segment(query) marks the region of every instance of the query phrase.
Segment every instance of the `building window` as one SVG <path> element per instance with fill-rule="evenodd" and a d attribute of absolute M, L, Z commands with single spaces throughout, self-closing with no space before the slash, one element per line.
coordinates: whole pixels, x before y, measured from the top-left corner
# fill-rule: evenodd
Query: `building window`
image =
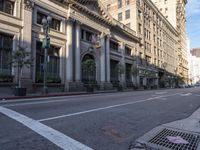
<path fill-rule="evenodd" d="M 119 62 L 114 60 L 110 60 L 110 74 L 111 78 L 110 79 L 114 87 L 117 86 L 117 85 L 119 81 L 119 79 L 117 78 L 119 78 L 117 69 L 116 69 L 118 65 Z"/>
<path fill-rule="evenodd" d="M 131 82 L 131 66 L 133 65 L 129 64 L 126 64 L 126 73 L 125 71 L 126 77 L 126 82 Z"/>
<path fill-rule="evenodd" d="M 4 12 L 8 14 L 13 15 L 14 11 L 14 2 L 9 0 L 0 0 L 0 11 Z"/>
<path fill-rule="evenodd" d="M 42 13 L 38 12 L 37 13 L 37 24 L 43 25 L 42 24 L 42 19 L 47 17 L 48 16 Z"/>
<path fill-rule="evenodd" d="M 118 21 L 122 21 L 123 20 L 122 16 L 122 13 L 119 13 L 118 16 Z"/>
<path fill-rule="evenodd" d="M 140 51 L 139 56 L 139 62 L 141 65 L 143 61 L 142 60 L 142 53 Z"/>
<path fill-rule="evenodd" d="M 130 17 L 130 10 L 126 10 L 125 15 L 126 17 L 124 18 L 129 19 Z"/>
<path fill-rule="evenodd" d="M 92 38 L 92 33 L 87 31 L 85 32 L 86 36 L 85 35 L 86 39 L 84 40 L 91 42 Z"/>
<path fill-rule="evenodd" d="M 109 11 L 111 7 L 111 4 L 108 4 L 107 7 L 108 12 Z"/>
<path fill-rule="evenodd" d="M 138 18 L 142 19 L 141 18 L 141 12 L 142 11 L 138 10 Z"/>
<path fill-rule="evenodd" d="M 81 29 L 81 39 L 84 40 L 85 30 Z"/>
<path fill-rule="evenodd" d="M 8 61 L 10 56 L 12 52 L 13 46 L 12 48 L 13 42 L 13 36 L 8 35 L 6 34 L 0 33 L 0 74 L 4 74 L 11 75 L 11 66 Z"/>
<path fill-rule="evenodd" d="M 60 62 L 59 51 L 61 49 L 52 45 L 51 46 L 50 50 L 49 48 L 48 51 L 48 58 L 49 62 L 48 60 L 47 73 L 47 78 L 59 78 L 60 76 L 59 77 L 60 67 Z M 39 78 L 43 77 L 43 72 L 44 56 L 44 49 L 42 49 L 42 43 L 37 41 L 36 44 L 36 78 Z M 35 80 L 38 81 L 37 79 Z"/>
<path fill-rule="evenodd" d="M 122 0 L 118 0 L 118 8 L 121 8 L 122 6 Z"/>
<path fill-rule="evenodd" d="M 130 0 L 126 0 L 125 2 L 127 6 L 128 5 L 130 4 Z"/>
<path fill-rule="evenodd" d="M 151 64 L 151 57 L 150 56 L 146 56 L 146 61 L 147 65 Z"/>
<path fill-rule="evenodd" d="M 82 29 L 81 32 L 81 39 L 91 43 L 94 44 L 96 43 L 96 39 L 97 35 L 89 31 Z"/>
<path fill-rule="evenodd" d="M 138 26 L 138 30 L 141 35 L 142 32 L 142 26 L 139 22 Z"/>
<path fill-rule="evenodd" d="M 168 12 L 168 8 L 165 8 L 165 14 L 169 13 Z"/>
<path fill-rule="evenodd" d="M 157 66 L 157 59 L 155 57 L 154 61 L 154 65 Z"/>
<path fill-rule="evenodd" d="M 60 29 L 61 21 L 54 18 L 53 17 L 51 24 L 51 26 L 50 27 L 55 30 L 60 31 Z"/>
<path fill-rule="evenodd" d="M 126 46 L 125 47 L 125 54 L 129 56 L 131 56 L 131 52 L 132 52 L 131 48 L 130 48 Z"/>
<path fill-rule="evenodd" d="M 61 21 L 57 19 L 54 18 L 53 17 L 50 25 L 50 29 L 51 28 L 55 30 L 60 31 L 60 29 Z M 43 25 L 42 24 L 42 20 L 43 18 L 47 18 L 47 15 L 40 12 L 37 12 L 37 24 Z"/>
<path fill-rule="evenodd" d="M 110 42 L 110 49 L 114 51 L 118 51 L 119 45 L 117 42 L 111 41 Z"/>

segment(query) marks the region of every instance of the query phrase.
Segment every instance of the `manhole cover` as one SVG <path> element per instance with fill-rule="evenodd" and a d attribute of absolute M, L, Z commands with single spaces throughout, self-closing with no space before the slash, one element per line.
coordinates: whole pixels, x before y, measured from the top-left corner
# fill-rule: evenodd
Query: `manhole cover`
<path fill-rule="evenodd" d="M 154 144 L 168 148 L 174 150 L 196 150 L 200 141 L 200 136 L 198 135 L 186 133 L 184 132 L 176 131 L 168 129 L 163 129 L 162 131 L 149 141 L 147 142 Z M 180 137 L 184 140 L 188 142 L 187 144 L 177 144 L 172 142 L 168 140 L 168 137 Z"/>

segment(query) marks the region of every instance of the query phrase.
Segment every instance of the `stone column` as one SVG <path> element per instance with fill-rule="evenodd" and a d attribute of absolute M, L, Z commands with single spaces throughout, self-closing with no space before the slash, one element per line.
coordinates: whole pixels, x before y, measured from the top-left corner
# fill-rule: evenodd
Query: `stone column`
<path fill-rule="evenodd" d="M 110 82 L 110 37 L 111 36 L 107 35 L 106 42 L 106 74 L 107 72 L 106 77 L 107 80 L 106 80 L 109 84 Z"/>
<path fill-rule="evenodd" d="M 105 64 L 106 62 L 105 55 L 105 37 L 103 36 L 101 36 L 101 45 L 100 60 L 100 79 L 101 83 L 105 83 L 105 68 L 106 70 L 105 66 L 106 68 Z"/>
<path fill-rule="evenodd" d="M 34 3 L 28 0 L 27 0 L 22 4 L 22 8 L 23 6 L 21 13 L 22 11 L 23 27 L 21 31 L 20 43 L 20 47 L 21 46 L 27 49 L 25 50 L 30 53 L 30 57 L 31 57 L 32 49 L 32 45 L 31 47 L 32 41 L 32 10 L 34 6 Z M 34 73 L 31 68 L 24 67 L 22 75 L 22 86 L 28 88 L 28 91 L 31 91 L 32 89 L 32 74 Z M 18 17 L 20 16 L 19 12 L 15 12 L 17 13 L 16 16 Z M 17 2 L 18 8 L 19 6 Z"/>
<path fill-rule="evenodd" d="M 124 87 L 126 86 L 125 72 L 125 66 L 126 68 L 125 63 L 125 46 L 123 42 L 120 43 L 121 56 L 122 54 L 121 64 L 124 68 L 124 72 L 121 76 L 121 82 Z"/>
<path fill-rule="evenodd" d="M 68 20 L 67 25 L 67 38 L 66 53 L 66 90 L 69 91 L 70 87 L 70 83 L 73 82 L 73 22 L 70 20 Z"/>
<path fill-rule="evenodd" d="M 81 35 L 80 27 L 80 23 L 78 22 L 76 22 L 75 36 L 76 36 L 75 52 L 75 80 L 76 82 L 80 82 L 81 80 L 81 62 L 80 58 L 81 60 L 80 55 L 80 35 L 81 37 L 80 33 Z"/>

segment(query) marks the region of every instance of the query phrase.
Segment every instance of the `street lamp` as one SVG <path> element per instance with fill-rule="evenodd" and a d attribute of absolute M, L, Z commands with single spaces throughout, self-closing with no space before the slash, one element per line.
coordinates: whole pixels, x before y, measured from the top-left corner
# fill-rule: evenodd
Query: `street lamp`
<path fill-rule="evenodd" d="M 166 80 L 166 73 L 167 75 L 166 71 L 167 63 L 165 61 L 162 65 L 162 66 L 164 70 L 164 76 L 163 74 L 164 82 L 164 88 L 165 86 L 166 82 L 165 84 Z"/>
<path fill-rule="evenodd" d="M 175 86 L 178 87 L 179 86 L 178 79 L 178 68 L 176 68 L 174 69 L 175 75 Z"/>
<path fill-rule="evenodd" d="M 46 16 L 48 17 L 44 17 L 42 20 L 43 27 L 43 31 L 45 35 L 45 37 L 43 41 L 42 47 L 44 50 L 44 60 L 43 69 L 44 73 L 43 76 L 43 93 L 46 94 L 48 93 L 48 89 L 46 83 L 47 83 L 46 79 L 47 69 L 47 49 L 50 48 L 50 39 L 49 35 L 50 29 L 50 24 L 52 20 L 51 16 Z"/>

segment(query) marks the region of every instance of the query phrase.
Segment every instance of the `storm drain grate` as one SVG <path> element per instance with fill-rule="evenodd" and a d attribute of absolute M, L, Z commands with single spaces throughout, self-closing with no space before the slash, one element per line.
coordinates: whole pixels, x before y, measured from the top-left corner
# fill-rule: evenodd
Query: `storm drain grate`
<path fill-rule="evenodd" d="M 196 150 L 198 145 L 200 141 L 200 136 L 198 135 L 186 133 L 172 130 L 167 129 L 163 129 L 162 131 L 149 141 L 149 143 L 155 144 L 161 146 L 174 150 Z M 176 144 L 171 142 L 166 138 L 169 136 L 174 136 L 172 137 L 180 136 L 180 137 L 188 142 L 188 144 Z"/>

